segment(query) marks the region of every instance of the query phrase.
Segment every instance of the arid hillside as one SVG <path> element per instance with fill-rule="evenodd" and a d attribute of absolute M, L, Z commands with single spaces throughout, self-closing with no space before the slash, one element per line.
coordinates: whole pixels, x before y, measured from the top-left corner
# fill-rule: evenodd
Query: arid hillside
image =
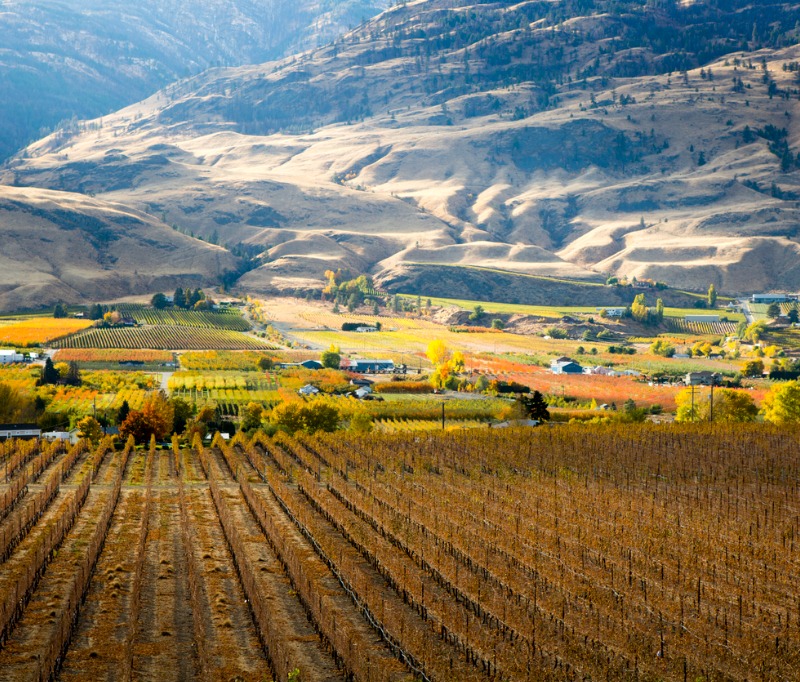
<path fill-rule="evenodd" d="M 240 287 L 257 292 L 320 285 L 325 268 L 344 267 L 413 289 L 413 272 L 425 272 L 426 289 L 433 295 L 430 270 L 437 265 L 466 265 L 519 273 L 602 281 L 610 274 L 662 280 L 674 286 L 702 289 L 712 282 L 726 293 L 800 288 L 798 110 L 800 49 L 795 30 L 796 11 L 788 3 L 716 2 L 527 2 L 512 6 L 426 0 L 395 7 L 328 46 L 278 62 L 255 66 L 210 70 L 115 114 L 42 139 L 5 165 L 5 183 L 89 194 L 146 212 L 181 232 L 260 255 L 260 266 L 242 276 Z"/>
<path fill-rule="evenodd" d="M 225 250 L 178 233 L 149 216 L 127 207 L 93 199 L 81 195 L 43 190 L 0 187 L 0 285 L 0 310 L 34 308 L 59 302 L 76 303 L 172 289 L 178 286 L 200 286 L 217 283 L 224 272 L 235 269 L 235 259 Z"/>
<path fill-rule="evenodd" d="M 147 96 L 178 79 L 195 75 L 213 66 L 230 66 L 261 62 L 323 45 L 387 7 L 383 0 L 139 0 L 4 0 L 0 5 L 0 34 L 3 38 L 0 50 L 0 99 L 5 103 L 0 125 L 0 159 L 4 159 L 52 128 L 72 129 L 77 120 L 104 115 Z"/>

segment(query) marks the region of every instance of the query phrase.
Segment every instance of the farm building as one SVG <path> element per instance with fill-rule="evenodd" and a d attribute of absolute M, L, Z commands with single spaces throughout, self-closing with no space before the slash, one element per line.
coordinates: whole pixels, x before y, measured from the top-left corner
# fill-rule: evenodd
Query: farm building
<path fill-rule="evenodd" d="M 584 373 L 590 375 L 613 376 L 611 377 L 619 376 L 619 372 L 610 367 L 600 366 L 596 366 L 594 367 L 590 367 L 584 368 Z"/>
<path fill-rule="evenodd" d="M 555 374 L 583 374 L 583 368 L 580 364 L 569 358 L 565 357 L 555 359 L 551 363 L 551 371 Z"/>
<path fill-rule="evenodd" d="M 798 295 L 784 294 L 753 294 L 751 300 L 754 303 L 782 303 L 794 301 L 798 299 Z"/>
<path fill-rule="evenodd" d="M 71 431 L 53 431 L 41 433 L 41 439 L 51 442 L 58 441 L 66 441 L 71 444 L 75 444 L 79 441 L 78 430 L 74 429 Z"/>
<path fill-rule="evenodd" d="M 0 351 L 0 364 L 7 364 L 23 362 L 24 360 L 24 356 L 14 350 L 9 350 L 5 349 Z"/>
<path fill-rule="evenodd" d="M 307 384 L 298 390 L 298 394 L 305 396 L 313 396 L 319 394 L 320 390 L 311 384 Z"/>
<path fill-rule="evenodd" d="M 0 440 L 6 440 L 11 438 L 20 439 L 28 439 L 39 438 L 41 435 L 41 429 L 35 424 L 0 424 Z"/>
<path fill-rule="evenodd" d="M 324 368 L 321 362 L 314 360 L 306 360 L 299 363 L 278 363 L 276 366 L 277 369 L 283 369 L 302 368 L 312 370 L 318 370 Z"/>
<path fill-rule="evenodd" d="M 626 308 L 622 307 L 608 307 L 604 308 L 596 308 L 596 312 L 602 313 L 604 310 L 608 317 L 616 317 L 614 318 L 623 317 L 625 314 Z"/>
<path fill-rule="evenodd" d="M 341 363 L 341 368 L 356 373 L 380 373 L 393 372 L 395 368 L 395 363 L 391 360 L 367 359 L 352 359 Z"/>
<path fill-rule="evenodd" d="M 704 385 L 709 386 L 713 383 L 718 383 L 720 376 L 719 374 L 709 371 L 705 371 L 689 372 L 684 378 L 684 383 L 689 386 Z"/>
<path fill-rule="evenodd" d="M 687 315 L 683 318 L 687 322 L 712 323 L 716 323 L 720 321 L 720 315 Z"/>

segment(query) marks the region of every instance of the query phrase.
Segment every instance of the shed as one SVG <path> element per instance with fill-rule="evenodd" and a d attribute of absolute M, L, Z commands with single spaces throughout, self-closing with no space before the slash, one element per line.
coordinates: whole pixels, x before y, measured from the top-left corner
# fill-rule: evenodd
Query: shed
<path fill-rule="evenodd" d="M 0 440 L 5 440 L 13 438 L 18 439 L 32 439 L 41 437 L 41 429 L 35 424 L 24 423 L 20 424 L 0 424 Z"/>

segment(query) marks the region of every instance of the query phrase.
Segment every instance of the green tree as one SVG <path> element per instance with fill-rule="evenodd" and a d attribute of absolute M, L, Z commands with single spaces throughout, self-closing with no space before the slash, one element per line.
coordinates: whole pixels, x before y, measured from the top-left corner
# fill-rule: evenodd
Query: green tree
<path fill-rule="evenodd" d="M 270 417 L 271 422 L 275 424 L 278 428 L 285 431 L 291 435 L 302 429 L 304 425 L 303 405 L 295 401 L 281 402 L 273 408 Z"/>
<path fill-rule="evenodd" d="M 753 359 L 745 362 L 742 366 L 741 371 L 743 376 L 748 377 L 762 377 L 764 370 L 764 364 L 762 360 L 758 359 Z"/>
<path fill-rule="evenodd" d="M 351 417 L 349 423 L 349 430 L 359 433 L 368 433 L 372 431 L 374 427 L 372 417 L 366 410 L 362 409 L 354 412 Z"/>
<path fill-rule="evenodd" d="M 260 370 L 264 371 L 271 370 L 274 365 L 274 361 L 272 357 L 266 355 L 262 355 L 258 360 L 257 365 Z"/>
<path fill-rule="evenodd" d="M 304 432 L 313 433 L 319 431 L 332 432 L 337 429 L 340 417 L 338 409 L 324 400 L 315 400 L 306 404 L 303 409 Z"/>
<path fill-rule="evenodd" d="M 89 440 L 96 445 L 101 440 L 104 435 L 103 429 L 99 422 L 92 416 L 85 416 L 77 422 L 76 427 L 78 430 L 78 437 Z"/>
<path fill-rule="evenodd" d="M 475 305 L 472 312 L 469 316 L 469 320 L 474 322 L 479 320 L 485 312 L 483 307 L 480 305 Z"/>
<path fill-rule="evenodd" d="M 64 384 L 71 386 L 81 386 L 82 380 L 78 364 L 74 361 L 70 361 L 68 365 L 68 369 L 63 378 Z"/>
<path fill-rule="evenodd" d="M 723 388 L 714 392 L 713 418 L 714 422 L 750 422 L 755 420 L 758 414 L 758 409 L 752 397 L 745 391 Z M 710 415 L 710 402 L 709 404 L 709 419 Z"/>
<path fill-rule="evenodd" d="M 768 307 L 766 313 L 769 318 L 775 319 L 780 316 L 780 306 L 776 303 L 771 303 Z"/>
<path fill-rule="evenodd" d="M 504 329 L 504 324 L 502 320 L 497 318 L 492 320 L 491 324 L 491 328 L 500 330 Z"/>
<path fill-rule="evenodd" d="M 648 321 L 648 316 L 649 310 L 646 304 L 645 293 L 641 293 L 636 295 L 630 309 L 631 315 L 633 319 L 644 324 Z"/>
<path fill-rule="evenodd" d="M 664 304 L 662 299 L 658 298 L 656 302 L 655 317 L 655 322 L 659 324 L 663 321 L 664 315 Z"/>
<path fill-rule="evenodd" d="M 261 424 L 261 420 L 263 413 L 263 406 L 255 402 L 251 402 L 243 409 L 241 424 L 241 430 L 248 432 L 260 428 Z"/>
<path fill-rule="evenodd" d="M 777 424 L 786 424 L 800 421 L 800 382 L 796 381 L 774 384 L 764 399 L 762 406 L 762 412 L 766 421 Z"/>
<path fill-rule="evenodd" d="M 650 350 L 653 354 L 665 357 L 671 357 L 675 355 L 676 350 L 674 346 L 664 339 L 657 339 L 650 345 Z"/>
<path fill-rule="evenodd" d="M 547 404 L 542 394 L 536 389 L 532 394 L 521 396 L 517 399 L 528 418 L 542 422 L 550 420 L 550 415 Z"/>
<path fill-rule="evenodd" d="M 33 418 L 35 414 L 35 407 L 33 402 L 9 384 L 5 383 L 0 383 L 0 422 L 8 423 L 25 422 Z"/>
<path fill-rule="evenodd" d="M 64 305 L 60 303 L 55 305 L 53 315 L 54 318 L 67 318 L 67 311 Z"/>
<path fill-rule="evenodd" d="M 178 397 L 173 397 L 171 401 L 173 412 L 172 432 L 178 434 L 184 433 L 187 425 L 194 415 L 196 411 L 196 405 L 193 403 Z"/>
<path fill-rule="evenodd" d="M 742 336 L 740 337 L 744 340 L 748 340 L 757 343 L 765 333 L 766 329 L 766 325 L 763 319 L 752 323 L 746 327 Z"/>
<path fill-rule="evenodd" d="M 717 296 L 715 285 L 713 283 L 709 285 L 707 296 L 707 302 L 709 308 L 713 308 L 716 306 Z"/>
<path fill-rule="evenodd" d="M 322 353 L 320 360 L 324 367 L 333 369 L 337 369 L 340 367 L 341 357 L 340 351 L 333 343 L 327 350 Z"/>
<path fill-rule="evenodd" d="M 167 307 L 168 302 L 166 296 L 162 293 L 157 293 L 152 296 L 151 300 L 151 304 L 153 308 L 158 309 L 163 309 Z"/>
<path fill-rule="evenodd" d="M 796 324 L 800 318 L 800 314 L 796 308 L 791 308 L 788 313 L 788 319 L 791 324 Z"/>
<path fill-rule="evenodd" d="M 173 298 L 173 305 L 180 308 L 186 308 L 186 299 L 184 291 L 181 287 L 177 287 L 174 293 Z"/>
<path fill-rule="evenodd" d="M 339 411 L 325 400 L 314 400 L 307 403 L 292 401 L 281 403 L 274 407 L 269 419 L 282 430 L 292 434 L 302 430 L 308 433 L 314 433 L 318 431 L 334 431 L 338 427 L 339 417 Z"/>
<path fill-rule="evenodd" d="M 130 407 L 128 401 L 124 400 L 117 412 L 116 419 L 116 424 L 119 425 L 123 423 L 127 417 L 130 412 Z"/>
<path fill-rule="evenodd" d="M 38 385 L 46 385 L 57 384 L 60 380 L 61 376 L 59 371 L 55 367 L 50 357 L 46 357 L 45 364 L 40 377 L 38 381 Z"/>

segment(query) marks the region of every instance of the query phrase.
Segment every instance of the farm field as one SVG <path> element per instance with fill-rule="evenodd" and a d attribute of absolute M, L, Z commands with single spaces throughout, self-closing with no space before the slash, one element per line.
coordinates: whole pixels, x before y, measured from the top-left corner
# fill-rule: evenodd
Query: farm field
<path fill-rule="evenodd" d="M 281 398 L 278 392 L 280 382 L 277 374 L 273 373 L 266 374 L 253 372 L 207 371 L 203 372 L 190 370 L 176 372 L 168 379 L 168 388 L 171 396 L 185 399 L 198 405 L 213 404 L 218 405 L 224 414 L 238 415 L 242 407 L 251 402 L 256 402 L 262 405 L 271 406 L 279 402 Z"/>
<path fill-rule="evenodd" d="M 424 317 L 381 316 L 377 318 L 368 314 L 348 313 L 334 314 L 324 305 L 302 301 L 291 305 L 292 299 L 271 299 L 261 304 L 266 313 L 299 341 L 320 350 L 333 345 L 354 356 L 387 358 L 414 367 L 429 368 L 430 364 L 424 354 L 429 342 L 441 339 L 449 348 L 462 351 L 467 358 L 467 369 L 483 367 L 486 357 L 501 360 L 504 356 L 524 358 L 526 363 L 548 366 L 553 357 L 568 355 L 580 360 L 583 365 L 609 364 L 619 369 L 636 369 L 645 373 L 675 369 L 682 373 L 704 369 L 734 373 L 738 369 L 740 362 L 695 358 L 688 361 L 668 359 L 649 353 L 651 338 L 640 338 L 634 345 L 637 351 L 633 356 L 608 352 L 610 347 L 621 342 L 617 340 L 554 339 L 531 334 L 519 334 L 489 329 L 468 333 L 460 333 Z M 708 332 L 661 333 L 662 338 L 680 347 L 691 347 L 695 342 L 709 339 Z M 366 333 L 340 331 L 343 322 L 370 322 L 379 319 L 382 325 L 382 331 Z M 586 354 L 578 359 L 582 347 Z M 615 323 L 610 321 L 609 328 L 615 329 Z"/>
<path fill-rule="evenodd" d="M 665 322 L 668 329 L 679 333 L 725 336 L 731 336 L 735 334 L 738 324 L 737 322 L 706 322 L 688 321 L 683 319 L 673 318 L 666 318 Z"/>
<path fill-rule="evenodd" d="M 61 349 L 55 353 L 53 358 L 54 362 L 69 362 L 105 364 L 124 363 L 164 364 L 175 361 L 174 354 L 168 351 L 152 350 L 120 349 L 93 349 L 73 349 Z"/>
<path fill-rule="evenodd" d="M 214 328 L 188 327 L 173 325 L 164 325 L 152 327 L 128 327 L 92 328 L 51 344 L 54 349 L 141 349 L 164 350 L 199 350 L 214 349 L 237 350 L 264 350 L 273 349 L 273 345 L 258 338 L 235 331 Z"/>
<path fill-rule="evenodd" d="M 155 326 L 170 325 L 186 327 L 212 328 L 225 329 L 237 331 L 250 331 L 250 325 L 242 316 L 238 309 L 224 309 L 217 311 L 185 310 L 173 308 L 161 309 L 155 309 L 149 306 L 143 306 L 131 304 L 119 304 L 117 308 L 119 312 L 134 319 L 138 324 Z"/>
<path fill-rule="evenodd" d="M 470 311 L 474 309 L 476 305 L 480 305 L 486 313 L 516 314 L 523 315 L 539 316 L 549 318 L 559 318 L 566 316 L 586 315 L 598 317 L 603 306 L 543 306 L 519 304 L 490 302 L 471 300 L 430 297 L 431 305 L 446 307 L 454 306 Z M 664 312 L 665 317 L 682 318 L 687 315 L 694 315 L 715 312 L 694 308 L 681 308 L 665 307 Z M 720 315 L 724 315 L 736 323 L 745 318 L 741 313 L 728 313 L 721 311 Z M 658 291 L 646 291 L 646 296 L 649 304 L 654 305 L 658 295 Z M 401 295 L 404 299 L 416 303 L 418 297 L 410 295 Z M 429 297 L 421 297 L 424 307 Z"/>
<path fill-rule="evenodd" d="M 32 317 L 19 320 L 12 320 L 0 325 L 0 345 L 7 345 L 19 347 L 34 347 L 42 345 L 80 331 L 92 326 L 93 322 L 89 320 L 66 318 L 38 317 Z"/>
<path fill-rule="evenodd" d="M 158 450 L 79 445 L 68 447 L 15 443 L 0 445 L 0 465 L 6 466 L 0 506 L 0 680 L 57 679 L 287 679 L 295 669 L 301 680 L 692 680 L 797 679 L 800 674 L 800 560 L 797 555 L 797 430 L 754 426 L 695 426 L 562 427 L 551 429 L 457 429 L 446 432 L 409 432 L 238 439 Z"/>

